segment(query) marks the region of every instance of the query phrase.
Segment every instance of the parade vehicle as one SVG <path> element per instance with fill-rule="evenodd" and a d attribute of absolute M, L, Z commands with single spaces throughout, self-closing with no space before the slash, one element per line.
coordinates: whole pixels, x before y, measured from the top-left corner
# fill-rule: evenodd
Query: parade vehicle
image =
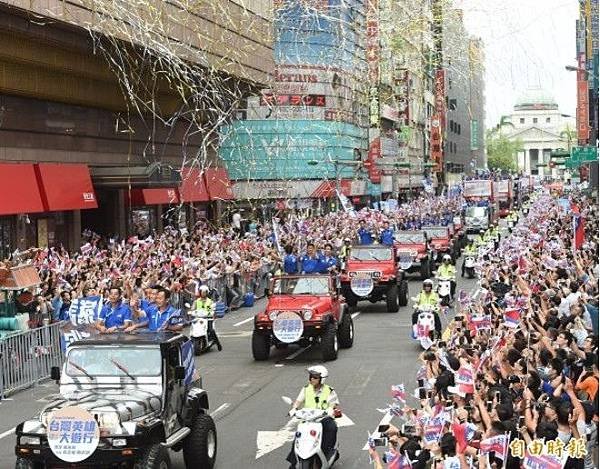
<path fill-rule="evenodd" d="M 432 260 L 436 264 L 440 264 L 444 255 L 447 254 L 451 256 L 453 263 L 458 256 L 452 237 L 450 233 L 450 228 L 446 226 L 428 226 L 424 228 L 430 241 L 433 252 Z"/>
<path fill-rule="evenodd" d="M 215 320 L 214 315 L 203 309 L 188 311 L 188 315 L 191 319 L 189 335 L 194 345 L 194 349 L 195 355 L 199 355 L 204 352 L 209 351 L 214 346 L 216 346 L 218 351 L 222 351 L 222 346 L 216 333 L 214 324 Z"/>
<path fill-rule="evenodd" d="M 494 199 L 498 204 L 498 218 L 504 218 L 508 216 L 513 207 L 513 183 L 511 179 L 503 179 L 505 180 L 494 181 L 493 185 Z"/>
<path fill-rule="evenodd" d="M 367 300 L 374 303 L 385 299 L 388 312 L 397 312 L 400 306 L 406 306 L 408 301 L 408 282 L 398 264 L 394 247 L 383 245 L 356 245 L 351 247 L 346 261 L 343 266 L 341 280 L 342 292 L 349 306 L 356 306 L 359 300 Z"/>
<path fill-rule="evenodd" d="M 59 383 L 59 394 L 52 396 L 36 418 L 23 422 L 16 427 L 16 469 L 69 468 L 99 468 L 168 469 L 170 465 L 170 451 L 182 451 L 186 468 L 214 468 L 217 449 L 217 435 L 215 425 L 208 412 L 208 396 L 194 368 L 194 354 L 192 342 L 181 334 L 169 332 L 145 332 L 137 334 L 106 334 L 75 341 L 68 346 L 64 366 L 52 368 L 51 377 Z"/>
<path fill-rule="evenodd" d="M 432 265 L 432 253 L 428 245 L 426 232 L 422 230 L 416 230 L 414 231 L 402 231 L 395 233 L 395 241 L 394 246 L 396 250 L 399 266 L 405 275 L 416 271 L 419 272 L 421 280 L 431 277 Z"/>
<path fill-rule="evenodd" d="M 344 298 L 340 293 L 339 282 L 336 276 L 326 275 L 302 274 L 304 275 L 279 276 L 272 279 L 270 288 L 266 292 L 268 300 L 265 310 L 257 314 L 254 319 L 254 329 L 252 337 L 252 352 L 255 360 L 267 360 L 270 354 L 271 347 L 284 348 L 293 343 L 302 345 L 319 342 L 324 360 L 336 360 L 339 348 L 349 348 L 353 346 L 354 332 L 353 322 Z"/>
<path fill-rule="evenodd" d="M 414 308 L 417 315 L 416 324 L 413 325 L 413 339 L 417 341 L 423 349 L 427 350 L 432 345 L 433 341 L 441 332 L 440 328 L 439 307 L 434 307 L 430 305 L 416 305 L 415 303 Z M 411 299 L 416 302 L 416 297 Z"/>

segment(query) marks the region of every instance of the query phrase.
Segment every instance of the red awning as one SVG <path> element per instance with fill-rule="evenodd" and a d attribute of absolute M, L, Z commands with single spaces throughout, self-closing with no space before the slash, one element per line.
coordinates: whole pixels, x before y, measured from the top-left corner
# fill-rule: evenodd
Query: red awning
<path fill-rule="evenodd" d="M 179 203 L 179 199 L 177 191 L 175 188 L 153 188 L 149 189 L 132 189 L 129 198 L 131 206 L 150 205 L 157 205 L 161 204 L 166 205 Z"/>
<path fill-rule="evenodd" d="M 88 166 L 83 164 L 70 164 L 40 163 L 35 165 L 37 175 L 42 198 L 46 211 L 54 211 L 88 209 L 94 209 L 98 207 L 97 202 L 90 175 Z"/>
<path fill-rule="evenodd" d="M 234 200 L 234 195 L 231 187 L 231 183 L 228 177 L 226 169 L 220 168 L 209 168 L 204 171 L 204 174 L 209 195 L 211 200 Z"/>
<path fill-rule="evenodd" d="M 184 168 L 181 174 L 182 178 L 182 182 L 179 188 L 179 195 L 182 202 L 206 202 L 210 200 L 210 198 L 202 172 L 196 168 Z"/>
<path fill-rule="evenodd" d="M 22 213 L 30 213 L 45 212 L 33 164 L 22 164 L 2 163 L 0 166 L 0 215 L 10 215 Z"/>

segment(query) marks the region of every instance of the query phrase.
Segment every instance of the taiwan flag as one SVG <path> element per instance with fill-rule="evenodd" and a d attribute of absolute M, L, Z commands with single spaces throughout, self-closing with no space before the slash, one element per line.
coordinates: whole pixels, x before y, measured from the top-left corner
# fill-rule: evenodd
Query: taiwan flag
<path fill-rule="evenodd" d="M 514 328 L 518 327 L 520 319 L 520 311 L 517 309 L 507 309 L 504 313 L 504 323 L 507 327 Z"/>
<path fill-rule="evenodd" d="M 572 247 L 574 252 L 580 249 L 584 242 L 585 232 L 584 228 L 585 224 L 585 219 L 580 215 L 579 211 L 575 212 L 574 210 L 573 215 L 572 223 L 573 239 L 573 243 Z"/>
<path fill-rule="evenodd" d="M 494 452 L 496 457 L 500 459 L 505 460 L 507 453 L 509 439 L 508 435 L 504 434 L 503 435 L 499 435 L 485 439 L 480 441 L 480 452 L 482 455 Z"/>

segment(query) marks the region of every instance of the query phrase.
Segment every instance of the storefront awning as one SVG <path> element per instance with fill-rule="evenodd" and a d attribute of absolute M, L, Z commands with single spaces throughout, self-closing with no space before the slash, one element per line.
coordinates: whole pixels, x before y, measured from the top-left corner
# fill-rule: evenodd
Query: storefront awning
<path fill-rule="evenodd" d="M 36 177 L 34 164 L 1 163 L 0 166 L 0 215 L 10 215 L 22 213 L 35 213 L 45 211 Z"/>
<path fill-rule="evenodd" d="M 332 198 L 336 197 L 336 181 L 326 180 L 321 183 L 315 190 L 311 195 L 312 198 Z M 351 184 L 351 180 L 340 180 L 340 189 L 342 193 L 347 196 L 350 194 Z"/>
<path fill-rule="evenodd" d="M 226 170 L 222 168 L 210 168 L 205 170 L 204 174 L 207 188 L 211 200 L 234 200 L 234 195 L 231 186 L 231 181 L 230 181 Z"/>
<path fill-rule="evenodd" d="M 179 199 L 177 191 L 175 188 L 155 188 L 151 189 L 131 189 L 129 200 L 131 206 L 152 205 L 157 205 L 161 204 L 166 205 L 179 203 Z"/>
<path fill-rule="evenodd" d="M 45 211 L 54 211 L 88 209 L 94 209 L 98 207 L 96 198 L 89 171 L 88 166 L 83 164 L 72 164 L 40 163 L 35 165 L 40 190 L 45 209 Z"/>
<path fill-rule="evenodd" d="M 182 183 L 179 187 L 179 195 L 182 202 L 206 202 L 210 200 L 210 198 L 202 172 L 196 168 L 184 168 L 182 171 Z"/>
<path fill-rule="evenodd" d="M 179 172 L 170 166 L 162 164 L 157 161 L 146 166 L 122 166 L 100 167 L 91 167 L 91 174 L 95 187 L 118 188 L 130 187 L 143 188 L 167 188 L 177 186 L 181 180 Z"/>

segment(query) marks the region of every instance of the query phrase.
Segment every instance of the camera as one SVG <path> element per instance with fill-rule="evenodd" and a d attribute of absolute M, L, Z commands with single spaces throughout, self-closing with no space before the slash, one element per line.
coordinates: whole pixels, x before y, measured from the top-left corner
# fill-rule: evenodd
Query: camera
<path fill-rule="evenodd" d="M 422 400 L 427 398 L 427 393 L 425 388 L 421 387 L 420 387 L 418 391 L 419 399 Z"/>
<path fill-rule="evenodd" d="M 412 424 L 403 424 L 401 430 L 402 435 L 405 436 L 414 436 L 417 434 L 416 430 L 416 426 Z"/>
<path fill-rule="evenodd" d="M 382 437 L 380 438 L 375 438 L 372 440 L 375 447 L 380 447 L 387 446 L 388 444 L 388 438 L 386 437 Z"/>

